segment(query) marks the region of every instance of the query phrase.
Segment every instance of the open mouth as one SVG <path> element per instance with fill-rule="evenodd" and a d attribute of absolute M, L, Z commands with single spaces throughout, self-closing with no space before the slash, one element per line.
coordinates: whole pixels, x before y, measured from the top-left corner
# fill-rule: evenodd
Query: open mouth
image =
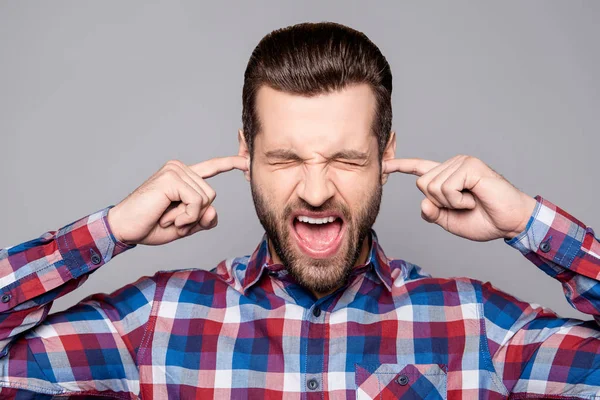
<path fill-rule="evenodd" d="M 293 216 L 291 222 L 293 235 L 300 249 L 307 255 L 313 258 L 328 258 L 335 254 L 339 249 L 345 230 L 345 225 L 341 215 L 333 214 L 324 214 L 317 216 L 313 214 L 304 214 L 300 213 Z"/>

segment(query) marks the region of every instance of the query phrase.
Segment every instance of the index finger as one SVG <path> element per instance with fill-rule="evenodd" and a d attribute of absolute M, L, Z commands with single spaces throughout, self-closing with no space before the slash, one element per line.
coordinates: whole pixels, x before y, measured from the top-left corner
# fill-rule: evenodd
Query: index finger
<path fill-rule="evenodd" d="M 246 158 L 241 156 L 229 156 L 225 157 L 215 158 L 196 164 L 190 166 L 191 169 L 204 179 L 212 177 L 221 173 L 236 169 L 244 171 L 248 170 Z"/>
<path fill-rule="evenodd" d="M 396 159 L 388 160 L 384 162 L 384 168 L 383 172 L 386 173 L 398 172 L 416 175 L 421 176 L 428 172 L 432 169 L 441 164 L 434 161 L 417 158 L 404 158 L 402 159 Z"/>

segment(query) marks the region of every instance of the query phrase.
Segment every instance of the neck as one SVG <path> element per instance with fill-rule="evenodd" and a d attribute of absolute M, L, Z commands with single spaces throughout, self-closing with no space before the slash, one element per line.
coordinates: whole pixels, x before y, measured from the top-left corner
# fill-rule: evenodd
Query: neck
<path fill-rule="evenodd" d="M 358 258 L 353 267 L 366 263 L 369 256 L 369 249 L 370 251 L 369 242 L 369 234 L 364 239 L 361 245 L 361 250 Z M 282 264 L 281 260 L 275 251 L 270 240 L 269 239 L 268 244 L 269 251 L 273 262 L 278 264 Z M 334 292 L 342 286 L 342 283 L 340 285 L 327 292 L 316 292 L 309 289 L 312 294 L 318 299 L 326 296 Z"/>

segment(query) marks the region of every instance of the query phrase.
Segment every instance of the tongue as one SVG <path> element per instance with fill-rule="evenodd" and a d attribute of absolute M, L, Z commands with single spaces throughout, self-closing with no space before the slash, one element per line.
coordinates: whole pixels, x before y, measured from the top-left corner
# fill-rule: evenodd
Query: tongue
<path fill-rule="evenodd" d="M 322 224 L 312 224 L 296 221 L 295 225 L 298 236 L 311 248 L 318 251 L 327 249 L 337 237 L 341 229 L 341 221 L 337 218 L 334 222 Z"/>

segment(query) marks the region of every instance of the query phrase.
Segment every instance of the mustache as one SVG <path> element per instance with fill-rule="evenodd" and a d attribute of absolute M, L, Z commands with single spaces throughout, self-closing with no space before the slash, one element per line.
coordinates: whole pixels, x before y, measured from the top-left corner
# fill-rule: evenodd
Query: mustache
<path fill-rule="evenodd" d="M 314 206 L 303 200 L 302 199 L 298 199 L 284 208 L 283 215 L 284 220 L 288 219 L 294 211 L 301 210 L 312 212 L 338 212 L 343 215 L 345 221 L 349 221 L 352 219 L 352 215 L 350 211 L 347 207 L 342 204 L 337 203 L 332 199 L 327 200 L 323 205 L 319 206 Z"/>

